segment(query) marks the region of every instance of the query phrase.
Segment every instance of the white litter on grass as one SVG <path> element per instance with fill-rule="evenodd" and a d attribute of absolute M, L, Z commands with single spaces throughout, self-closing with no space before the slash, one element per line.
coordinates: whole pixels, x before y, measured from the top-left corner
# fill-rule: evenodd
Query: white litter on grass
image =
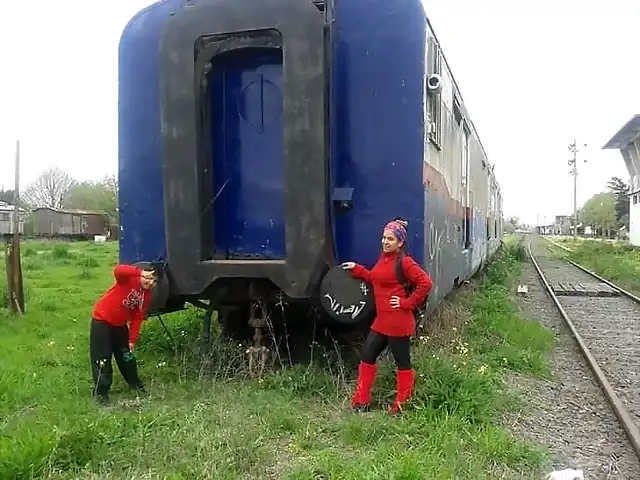
<path fill-rule="evenodd" d="M 569 468 L 564 470 L 558 471 L 554 471 L 549 474 L 546 480 L 584 480 L 583 471 L 582 469 L 576 469 Z"/>

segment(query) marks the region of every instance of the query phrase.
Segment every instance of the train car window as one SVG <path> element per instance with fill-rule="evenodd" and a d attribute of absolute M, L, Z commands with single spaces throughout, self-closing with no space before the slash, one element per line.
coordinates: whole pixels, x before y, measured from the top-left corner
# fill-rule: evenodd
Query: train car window
<path fill-rule="evenodd" d="M 464 248 L 468 250 L 471 246 L 471 242 L 472 234 L 471 229 L 473 222 L 473 207 L 472 209 L 473 201 L 473 191 L 469 190 L 468 199 L 468 205 L 465 209 L 464 223 L 465 231 L 465 241 Z"/>
<path fill-rule="evenodd" d="M 462 225 L 463 235 L 461 240 L 463 249 L 468 249 L 470 246 L 470 199 L 469 172 L 469 141 L 470 131 L 464 118 L 462 120 L 463 133 L 461 162 L 462 170 L 461 174 L 462 200 Z"/>
<path fill-rule="evenodd" d="M 458 98 L 457 98 L 454 93 L 453 106 L 453 114 L 455 123 L 459 126 L 462 126 L 463 121 L 463 117 Z"/>

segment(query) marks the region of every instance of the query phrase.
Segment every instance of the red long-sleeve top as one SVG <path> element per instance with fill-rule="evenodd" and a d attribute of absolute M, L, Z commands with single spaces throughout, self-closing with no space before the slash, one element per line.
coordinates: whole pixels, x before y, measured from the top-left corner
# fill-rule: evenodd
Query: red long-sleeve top
<path fill-rule="evenodd" d="M 116 281 L 103 296 L 96 302 L 93 312 L 93 318 L 107 323 L 113 326 L 125 326 L 129 322 L 129 343 L 136 344 L 141 325 L 151 300 L 151 292 L 142 288 L 141 283 L 141 269 L 134 266 L 119 264 L 112 270 Z"/>
<path fill-rule="evenodd" d="M 387 336 L 409 336 L 415 333 L 415 320 L 412 310 L 424 302 L 433 285 L 431 278 L 408 254 L 403 256 L 401 263 L 406 281 L 415 287 L 413 292 L 408 298 L 402 284 L 398 280 L 395 268 L 398 252 L 389 253 L 383 252 L 375 265 L 370 271 L 363 266 L 358 264 L 351 270 L 351 275 L 372 285 L 376 308 L 376 317 L 371 327 L 372 330 Z M 400 307 L 396 309 L 391 307 L 390 300 L 392 296 L 400 297 Z"/>

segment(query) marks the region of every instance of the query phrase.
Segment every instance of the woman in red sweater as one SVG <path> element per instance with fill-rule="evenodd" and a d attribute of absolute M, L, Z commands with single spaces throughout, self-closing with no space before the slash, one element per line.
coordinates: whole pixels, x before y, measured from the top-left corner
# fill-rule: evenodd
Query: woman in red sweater
<path fill-rule="evenodd" d="M 389 413 L 397 413 L 412 394 L 415 377 L 415 373 L 411 365 L 410 348 L 411 337 L 415 332 L 416 323 L 413 310 L 423 304 L 432 287 L 432 279 L 412 258 L 405 254 L 407 234 L 407 222 L 400 218 L 388 223 L 383 230 L 381 255 L 372 270 L 351 262 L 342 263 L 342 267 L 350 271 L 352 276 L 373 285 L 376 310 L 376 316 L 362 350 L 356 389 L 351 402 L 352 408 L 356 410 L 367 410 L 371 399 L 371 392 L 377 371 L 376 361 L 382 351 L 388 346 L 393 354 L 397 369 L 396 375 L 397 389 L 396 396 Z M 406 281 L 415 288 L 409 297 L 397 276 L 395 266 L 400 255 L 400 264 Z"/>
<path fill-rule="evenodd" d="M 93 310 L 90 332 L 90 354 L 94 387 L 93 392 L 99 402 L 104 404 L 108 403 L 108 396 L 112 381 L 112 371 L 111 356 L 115 358 L 119 370 L 130 387 L 144 394 L 143 384 L 138 375 L 136 360 L 132 353 L 139 334 L 140 328 L 150 303 L 153 288 L 156 282 L 156 277 L 153 271 L 143 270 L 134 266 L 119 264 L 114 269 L 115 282 L 96 303 Z"/>

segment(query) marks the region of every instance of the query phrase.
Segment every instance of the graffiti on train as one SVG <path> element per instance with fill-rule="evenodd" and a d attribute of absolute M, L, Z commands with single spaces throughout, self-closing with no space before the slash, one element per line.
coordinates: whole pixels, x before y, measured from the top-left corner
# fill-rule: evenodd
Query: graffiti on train
<path fill-rule="evenodd" d="M 443 240 L 443 231 L 435 227 L 433 222 L 429 224 L 429 253 L 430 273 L 433 283 L 432 293 L 431 294 L 433 298 L 437 298 L 439 286 L 440 286 L 440 266 L 441 252 Z"/>
<path fill-rule="evenodd" d="M 334 299 L 331 295 L 327 293 L 324 297 L 329 300 L 330 308 L 336 315 L 345 316 L 349 316 L 354 319 L 363 311 L 366 305 L 366 301 L 358 301 L 357 303 L 353 304 L 347 306 L 342 304 L 338 301 Z"/>

